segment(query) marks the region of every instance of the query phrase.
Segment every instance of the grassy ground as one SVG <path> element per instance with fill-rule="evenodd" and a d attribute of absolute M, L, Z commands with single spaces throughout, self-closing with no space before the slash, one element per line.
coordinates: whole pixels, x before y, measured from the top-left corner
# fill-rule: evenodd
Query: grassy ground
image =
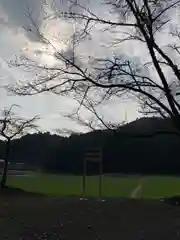
<path fill-rule="evenodd" d="M 108 197 L 130 197 L 134 190 L 141 185 L 141 191 L 137 193 L 137 197 L 149 198 L 166 197 L 180 194 L 180 177 L 164 177 L 152 176 L 140 178 L 140 177 L 104 176 L 103 179 L 103 196 Z M 80 196 L 82 193 L 82 177 L 77 176 L 59 175 L 44 174 L 38 173 L 34 173 L 29 176 L 9 176 L 8 180 L 8 184 L 12 187 L 16 187 L 21 188 L 26 191 L 34 192 L 39 193 L 51 195 L 74 196 Z M 91 176 L 87 178 L 87 190 L 86 192 L 87 196 L 98 196 L 98 176 Z"/>
<path fill-rule="evenodd" d="M 143 183 L 143 197 L 147 198 L 165 197 L 169 197 L 175 195 L 180 195 L 180 177 L 162 177 L 154 176 L 152 177 L 145 177 Z"/>
<path fill-rule="evenodd" d="M 75 196 L 80 196 L 82 193 L 82 177 L 77 176 L 65 175 L 58 175 L 44 174 L 36 173 L 31 176 L 8 176 L 8 185 L 12 187 L 16 187 L 21 188 L 26 191 L 34 192 L 38 193 L 54 195 L 70 196 L 74 195 Z M 129 195 L 131 191 L 135 188 L 139 180 L 135 178 L 120 178 L 104 176 L 103 179 L 103 195 L 108 197 L 113 196 L 120 196 L 125 197 Z M 91 176 L 87 178 L 86 192 L 87 196 L 97 196 L 99 189 L 99 180 L 98 176 Z"/>

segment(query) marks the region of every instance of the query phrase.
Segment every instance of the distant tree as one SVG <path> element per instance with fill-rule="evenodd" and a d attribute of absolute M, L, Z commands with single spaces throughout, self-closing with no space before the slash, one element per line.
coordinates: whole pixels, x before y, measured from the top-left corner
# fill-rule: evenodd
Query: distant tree
<path fill-rule="evenodd" d="M 27 119 L 16 116 L 12 111 L 12 108 L 18 105 L 13 105 L 8 109 L 4 109 L 2 112 L 0 119 L 0 136 L 4 138 L 5 140 L 5 151 L 4 164 L 4 168 L 1 181 L 1 188 L 2 188 L 6 187 L 7 176 L 8 172 L 8 168 L 9 156 L 11 145 L 11 141 L 15 138 L 22 136 L 28 132 L 28 131 L 33 129 L 37 129 L 37 125 L 36 127 L 35 122 L 38 118 L 36 117 L 30 118 L 32 119 Z"/>
<path fill-rule="evenodd" d="M 174 0 L 169 1 L 161 0 L 110 0 L 104 1 L 107 13 L 104 17 L 91 11 L 91 9 L 80 4 L 79 1 L 67 0 L 73 6 L 70 11 L 65 13 L 59 10 L 53 11 L 54 15 L 47 13 L 45 18 L 46 24 L 53 19 L 61 19 L 68 18 L 73 24 L 76 20 L 79 25 L 75 34 L 73 32 L 71 46 L 67 46 L 67 51 L 57 49 L 52 40 L 47 38 L 42 28 L 38 28 L 33 20 L 31 10 L 27 15 L 32 24 L 31 32 L 38 36 L 40 41 L 48 47 L 53 49 L 54 58 L 60 62 L 53 67 L 46 64 L 40 64 L 35 61 L 24 56 L 18 61 L 13 64 L 18 67 L 26 67 L 33 70 L 37 73 L 33 79 L 15 86 L 10 86 L 9 89 L 19 95 L 30 95 L 48 91 L 60 95 L 68 95 L 76 98 L 80 98 L 80 107 L 87 98 L 95 105 L 101 104 L 105 101 L 115 98 L 120 98 L 126 94 L 130 97 L 135 96 L 140 102 L 143 114 L 151 114 L 160 116 L 164 118 L 171 117 L 176 127 L 180 130 L 180 104 L 177 97 L 179 95 L 180 77 L 179 60 L 180 48 L 179 44 L 180 34 L 179 26 L 173 22 L 174 18 L 180 9 L 180 0 Z M 111 43 L 112 49 L 114 53 L 110 56 L 99 57 L 84 56 L 78 55 L 76 50 L 81 43 L 91 36 L 91 32 L 95 27 L 99 27 L 99 32 L 107 31 L 111 34 L 113 30 L 115 33 Z M 147 60 L 136 59 L 116 53 L 114 47 L 127 42 L 130 44 L 141 43 L 137 46 L 144 48 L 147 54 Z M 172 44 L 165 45 L 157 39 L 159 36 L 173 39 Z M 175 92 L 171 89 L 175 88 Z"/>

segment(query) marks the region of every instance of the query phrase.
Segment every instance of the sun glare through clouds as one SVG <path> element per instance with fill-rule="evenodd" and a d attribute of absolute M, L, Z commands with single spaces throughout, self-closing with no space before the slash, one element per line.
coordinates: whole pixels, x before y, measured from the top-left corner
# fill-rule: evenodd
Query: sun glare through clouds
<path fill-rule="evenodd" d="M 45 64 L 51 67 L 55 66 L 57 64 L 57 60 L 55 59 L 54 54 L 57 52 L 65 51 L 68 46 L 68 41 L 71 36 L 72 32 L 72 27 L 60 20 L 56 20 L 58 21 L 52 21 L 48 22 L 48 24 L 44 23 L 41 28 L 40 31 L 42 31 L 44 36 L 47 41 L 47 43 L 41 42 L 42 41 L 36 42 L 30 42 L 28 41 L 26 45 L 22 50 L 23 54 L 24 54 L 32 59 L 37 61 L 40 63 Z"/>

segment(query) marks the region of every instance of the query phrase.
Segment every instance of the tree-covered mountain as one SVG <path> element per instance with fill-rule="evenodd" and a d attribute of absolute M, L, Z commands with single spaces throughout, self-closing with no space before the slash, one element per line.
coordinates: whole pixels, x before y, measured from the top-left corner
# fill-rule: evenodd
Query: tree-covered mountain
<path fill-rule="evenodd" d="M 122 126 L 114 132 L 108 130 L 91 132 L 79 135 L 72 135 L 69 137 L 62 137 L 48 133 L 29 134 L 21 138 L 12 141 L 10 156 L 10 161 L 21 161 L 33 166 L 51 171 L 79 174 L 82 173 L 83 165 L 83 159 L 84 149 L 88 147 L 101 147 L 103 150 L 103 158 L 104 172 L 144 173 L 153 173 L 176 174 L 180 173 L 179 146 L 180 148 L 180 136 L 173 127 L 171 120 L 167 119 L 165 120 L 157 118 L 142 118 Z M 98 170 L 98 165 L 94 163 L 89 163 L 90 173 L 94 173 Z M 3 158 L 4 146 L 2 140 L 0 143 L 0 158 Z"/>

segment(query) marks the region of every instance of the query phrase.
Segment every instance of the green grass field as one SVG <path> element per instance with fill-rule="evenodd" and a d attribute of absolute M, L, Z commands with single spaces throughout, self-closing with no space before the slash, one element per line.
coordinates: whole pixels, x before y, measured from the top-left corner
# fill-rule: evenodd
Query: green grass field
<path fill-rule="evenodd" d="M 143 190 L 139 193 L 135 193 L 136 197 L 151 198 L 161 197 L 165 196 L 166 197 L 179 194 L 180 192 L 180 177 L 165 177 L 151 176 L 140 178 L 136 177 L 104 176 L 103 179 L 103 196 L 108 197 L 131 197 L 133 191 L 136 191 L 136 189 L 140 184 Z M 78 176 L 64 175 L 59 175 L 35 173 L 31 176 L 8 176 L 8 185 L 13 187 L 17 187 L 27 191 L 45 194 L 52 195 L 70 196 L 72 195 L 81 196 L 82 192 L 82 177 Z M 87 178 L 86 196 L 98 196 L 98 176 L 91 176 Z"/>

